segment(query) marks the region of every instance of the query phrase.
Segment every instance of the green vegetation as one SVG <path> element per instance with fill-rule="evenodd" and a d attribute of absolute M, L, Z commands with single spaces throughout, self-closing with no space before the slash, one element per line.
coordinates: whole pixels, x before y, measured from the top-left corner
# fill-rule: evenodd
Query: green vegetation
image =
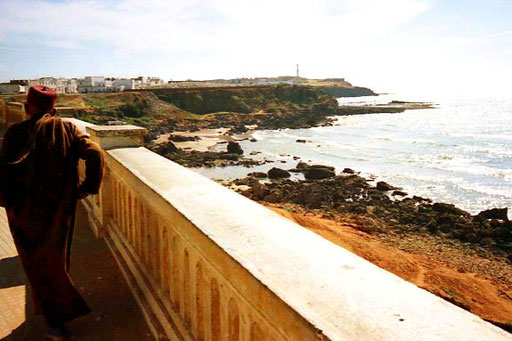
<path fill-rule="evenodd" d="M 201 128 L 238 127 L 245 125 L 256 125 L 261 129 L 304 128 L 326 123 L 326 116 L 338 113 L 339 107 L 336 99 L 327 93 L 324 86 L 282 85 L 268 86 L 212 87 L 193 87 L 149 89 L 141 91 L 129 91 L 121 93 L 95 93 L 64 95 L 59 95 L 57 106 L 63 108 L 60 115 L 71 116 L 96 124 L 106 124 L 110 121 L 121 121 L 149 128 L 155 134 L 178 130 L 187 130 Z M 24 101 L 24 96 L 13 96 L 12 100 Z"/>
<path fill-rule="evenodd" d="M 250 124 L 272 129 L 285 127 L 294 128 L 313 126 L 325 121 L 325 116 L 335 114 L 338 107 L 337 101 L 318 87 L 281 85 L 276 86 L 250 87 L 155 89 L 144 91 L 117 93 L 67 95 L 59 96 L 59 107 L 75 108 L 74 117 L 97 124 L 105 124 L 109 121 L 117 120 L 146 127 L 159 133 L 175 130 L 185 130 L 195 128 L 235 127 Z"/>
<path fill-rule="evenodd" d="M 175 89 L 155 89 L 154 93 L 161 100 L 175 105 L 184 110 L 200 115 L 217 112 L 234 112 L 243 114 L 254 113 L 261 110 L 271 112 L 288 112 L 292 110 L 302 110 L 309 109 L 313 103 L 326 102 L 335 100 L 319 88 L 302 86 L 276 85 L 278 86 L 237 88 L 205 88 L 195 89 L 191 88 Z"/>

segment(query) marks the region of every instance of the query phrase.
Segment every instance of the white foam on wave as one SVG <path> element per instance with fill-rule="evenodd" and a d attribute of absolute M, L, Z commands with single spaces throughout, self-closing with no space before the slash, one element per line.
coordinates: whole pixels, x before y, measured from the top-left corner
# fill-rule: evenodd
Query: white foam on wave
<path fill-rule="evenodd" d="M 491 186 L 473 183 L 464 183 L 459 186 L 459 187 L 464 190 L 473 192 L 480 193 L 493 196 L 497 196 L 512 199 L 512 193 L 509 188 L 504 189 L 502 188 L 491 187 Z"/>
<path fill-rule="evenodd" d="M 487 154 L 494 157 L 512 157 L 512 146 L 507 146 L 503 144 L 487 144 L 483 145 L 459 145 L 455 147 L 463 152 L 472 153 L 478 153 Z"/>

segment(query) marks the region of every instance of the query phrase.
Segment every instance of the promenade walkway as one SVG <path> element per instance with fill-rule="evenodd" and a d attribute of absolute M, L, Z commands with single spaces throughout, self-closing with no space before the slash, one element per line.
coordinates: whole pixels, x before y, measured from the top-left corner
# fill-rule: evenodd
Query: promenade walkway
<path fill-rule="evenodd" d="M 114 259 L 104 241 L 95 238 L 85 223 L 86 220 L 79 211 L 78 215 L 71 260 L 71 275 L 77 287 L 92 309 L 92 313 L 68 324 L 69 329 L 76 335 L 76 339 L 82 341 L 95 341 L 99 340 L 120 341 L 139 341 L 154 340 L 132 295 L 124 280 Z M 42 317 L 33 315 L 33 307 L 30 294 L 30 289 L 28 285 L 10 234 L 4 209 L 0 207 L 0 341 L 35 341 L 44 340 L 45 323 Z"/>

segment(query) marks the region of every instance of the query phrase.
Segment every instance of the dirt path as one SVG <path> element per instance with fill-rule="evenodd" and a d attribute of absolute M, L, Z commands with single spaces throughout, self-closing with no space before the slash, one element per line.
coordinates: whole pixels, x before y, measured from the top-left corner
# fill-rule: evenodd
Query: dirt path
<path fill-rule="evenodd" d="M 485 273 L 485 269 L 475 268 L 474 272 L 469 272 L 464 269 L 473 269 L 472 265 L 464 266 L 463 260 L 470 263 L 481 262 L 491 268 L 506 268 L 501 271 L 512 273 L 512 264 L 507 268 L 506 260 L 494 259 L 476 255 L 468 255 L 464 249 L 456 246 L 451 247 L 431 239 L 427 240 L 420 236 L 407 236 L 409 251 L 400 250 L 392 240 L 358 231 L 356 226 L 350 221 L 344 223 L 322 218 L 312 213 L 294 213 L 286 210 L 281 206 L 273 204 L 265 204 L 270 208 L 278 213 L 371 262 L 430 292 L 435 294 L 471 312 L 512 332 L 512 287 L 509 281 L 500 279 L 499 272 Z M 397 236 L 397 239 L 404 239 L 404 236 Z"/>

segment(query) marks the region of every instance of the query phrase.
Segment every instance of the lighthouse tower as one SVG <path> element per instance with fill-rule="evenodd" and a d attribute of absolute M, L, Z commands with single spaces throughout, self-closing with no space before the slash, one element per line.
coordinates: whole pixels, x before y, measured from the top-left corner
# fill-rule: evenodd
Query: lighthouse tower
<path fill-rule="evenodd" d="M 299 73 L 299 64 L 296 64 L 296 78 L 300 78 Z"/>

